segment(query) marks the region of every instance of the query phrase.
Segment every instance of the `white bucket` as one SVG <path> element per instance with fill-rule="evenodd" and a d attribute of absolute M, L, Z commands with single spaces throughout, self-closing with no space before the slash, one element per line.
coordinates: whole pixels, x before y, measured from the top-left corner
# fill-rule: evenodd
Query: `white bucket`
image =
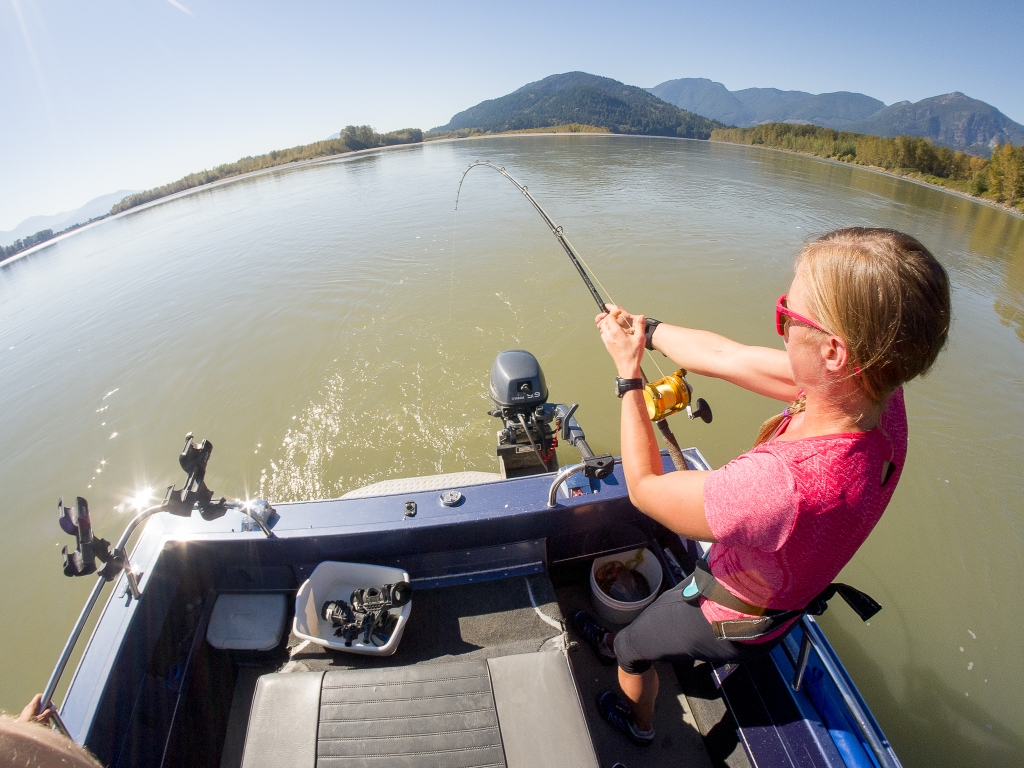
<path fill-rule="evenodd" d="M 630 551 L 596 558 L 591 568 L 590 583 L 593 605 L 599 616 L 607 622 L 615 624 L 629 624 L 649 605 L 657 598 L 663 579 L 661 566 L 654 553 L 645 548 L 643 552 L 643 559 L 636 570 L 647 579 L 652 591 L 649 596 L 638 602 L 622 602 L 607 595 L 598 585 L 595 578 L 596 571 L 605 563 L 615 560 L 626 562 L 634 558 L 638 550 Z"/>
<path fill-rule="evenodd" d="M 402 569 L 365 564 L 326 561 L 319 564 L 307 580 L 299 588 L 296 598 L 293 632 L 297 637 L 336 650 L 365 655 L 391 655 L 396 651 L 410 614 L 412 601 L 399 608 L 392 608 L 389 612 L 397 617 L 397 624 L 391 636 L 385 645 L 363 644 L 361 637 L 353 642 L 351 646 L 346 646 L 343 639 L 334 636 L 334 627 L 322 618 L 320 610 L 325 601 L 339 599 L 348 601 L 354 589 L 363 589 L 401 581 L 409 581 L 409 575 Z"/>

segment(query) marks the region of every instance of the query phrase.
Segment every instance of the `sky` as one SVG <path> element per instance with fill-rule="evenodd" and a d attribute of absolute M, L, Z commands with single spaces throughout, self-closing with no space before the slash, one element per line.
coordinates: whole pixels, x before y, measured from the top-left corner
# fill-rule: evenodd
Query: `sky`
<path fill-rule="evenodd" d="M 554 73 L 582 70 L 646 88 L 680 77 L 707 77 L 731 88 L 772 87 L 817 93 L 844 90 L 864 93 L 889 103 L 960 91 L 994 105 L 1013 120 L 1024 124 L 1024 4 L 1021 0 L 842 2 L 580 2 L 518 0 L 514 3 L 454 2 L 372 4 L 333 0 L 0 0 L 0 231 L 9 230 L 27 217 L 74 209 L 93 198 L 120 189 L 146 189 L 237 158 L 323 139 L 348 124 L 368 124 L 380 131 L 443 125 L 458 111 Z"/>

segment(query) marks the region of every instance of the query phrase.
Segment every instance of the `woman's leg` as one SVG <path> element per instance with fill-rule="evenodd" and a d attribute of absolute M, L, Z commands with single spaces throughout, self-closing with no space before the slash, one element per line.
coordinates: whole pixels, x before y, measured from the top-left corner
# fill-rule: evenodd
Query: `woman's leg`
<path fill-rule="evenodd" d="M 638 729 L 646 732 L 652 729 L 656 697 L 659 689 L 659 679 L 657 673 L 653 666 L 640 674 L 631 674 L 619 667 L 618 672 L 619 686 L 630 703 L 634 721 Z"/>
<path fill-rule="evenodd" d="M 635 724 L 642 730 L 650 729 L 658 690 L 658 677 L 651 663 L 658 661 L 677 662 L 699 660 L 717 665 L 728 662 L 741 661 L 767 653 L 778 643 L 779 639 L 759 644 L 750 644 L 718 639 L 700 608 L 685 601 L 681 596 L 682 584 L 662 594 L 632 623 L 614 636 L 613 643 L 619 667 L 619 683 L 623 693 L 629 701 Z"/>

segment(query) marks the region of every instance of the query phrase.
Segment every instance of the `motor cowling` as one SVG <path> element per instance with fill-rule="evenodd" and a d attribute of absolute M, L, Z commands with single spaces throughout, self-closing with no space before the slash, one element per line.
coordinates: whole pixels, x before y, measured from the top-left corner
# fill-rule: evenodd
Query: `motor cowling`
<path fill-rule="evenodd" d="M 543 372 L 535 356 L 524 350 L 508 350 L 499 353 L 494 361 L 490 374 L 489 394 L 496 406 L 503 409 L 527 410 L 533 406 L 547 402 L 548 391 Z"/>

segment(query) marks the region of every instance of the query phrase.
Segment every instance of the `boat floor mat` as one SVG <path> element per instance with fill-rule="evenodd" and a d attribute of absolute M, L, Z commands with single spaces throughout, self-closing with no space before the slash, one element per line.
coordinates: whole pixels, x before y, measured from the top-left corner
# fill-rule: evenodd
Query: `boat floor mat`
<path fill-rule="evenodd" d="M 603 666 L 582 637 L 570 635 L 575 644 L 569 654 L 569 660 L 579 691 L 591 736 L 602 765 L 608 766 L 620 763 L 626 766 L 643 766 L 650 768 L 686 766 L 690 768 L 711 768 L 712 764 L 701 735 L 671 664 L 656 664 L 660 682 L 654 722 L 656 741 L 649 746 L 641 747 L 632 744 L 626 737 L 603 720 L 597 710 L 596 701 L 598 693 L 607 688 L 618 690 L 616 665 Z M 579 609 L 595 613 L 590 601 L 589 584 L 574 584 L 557 589 L 557 598 L 566 616 Z M 608 629 L 621 629 L 619 625 Z"/>
<path fill-rule="evenodd" d="M 360 669 L 499 657 L 564 647 L 563 620 L 552 583 L 545 573 L 532 576 L 490 581 L 435 589 L 421 589 L 414 592 L 409 620 L 396 653 L 391 656 L 363 656 L 325 648 L 292 635 L 289 639 L 289 660 L 280 671 L 318 671 L 332 669 Z"/>

